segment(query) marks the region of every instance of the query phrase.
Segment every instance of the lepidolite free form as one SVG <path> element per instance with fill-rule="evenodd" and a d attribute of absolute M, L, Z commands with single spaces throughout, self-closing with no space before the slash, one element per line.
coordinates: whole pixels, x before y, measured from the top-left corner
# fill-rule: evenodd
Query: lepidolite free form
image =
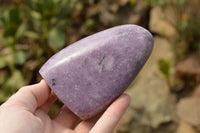
<path fill-rule="evenodd" d="M 115 99 L 123 93 L 128 86 L 134 79 L 140 70 L 147 60 L 151 53 L 153 46 L 153 37 L 149 31 L 139 26 L 135 25 L 121 25 L 100 32 L 92 35 L 80 40 L 69 46 L 63 49 L 49 59 L 42 67 L 39 72 L 49 86 L 57 96 L 69 109 L 83 120 L 89 119 L 99 113 L 106 109 Z"/>

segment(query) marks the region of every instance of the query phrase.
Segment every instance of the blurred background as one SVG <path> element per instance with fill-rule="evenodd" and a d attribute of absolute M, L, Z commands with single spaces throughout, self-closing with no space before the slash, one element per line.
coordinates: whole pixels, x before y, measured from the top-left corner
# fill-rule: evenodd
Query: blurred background
<path fill-rule="evenodd" d="M 44 62 L 61 49 L 84 37 L 113 26 L 124 24 L 136 24 L 146 28 L 154 35 L 154 49 L 150 58 L 138 76 L 126 91 L 132 98 L 131 105 L 117 127 L 115 133 L 200 133 L 200 36 L 200 12 L 199 8 L 200 4 L 200 0 L 104 0 L 0 0 L 0 104 L 2 103 L 22 86 L 39 82 L 41 78 L 38 71 Z M 61 103 L 57 101 L 55 105 L 51 108 L 50 115 L 54 116 L 59 109 Z"/>

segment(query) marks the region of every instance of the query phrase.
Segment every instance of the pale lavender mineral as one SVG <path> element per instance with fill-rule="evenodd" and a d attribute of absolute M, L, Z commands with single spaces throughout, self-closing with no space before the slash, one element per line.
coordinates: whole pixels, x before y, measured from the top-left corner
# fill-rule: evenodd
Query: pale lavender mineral
<path fill-rule="evenodd" d="M 83 120 L 89 119 L 90 118 L 102 111 L 114 100 L 120 95 L 121 95 L 136 76 L 150 55 L 153 47 L 153 38 L 150 32 L 143 28 L 135 25 L 123 25 L 108 29 L 85 38 L 65 48 L 56 54 L 47 61 L 42 67 L 39 72 L 50 87 L 61 101 L 73 112 Z"/>

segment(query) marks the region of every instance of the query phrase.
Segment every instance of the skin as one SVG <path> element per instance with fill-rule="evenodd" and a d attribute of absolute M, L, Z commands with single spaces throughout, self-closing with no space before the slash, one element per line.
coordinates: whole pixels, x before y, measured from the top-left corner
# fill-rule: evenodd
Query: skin
<path fill-rule="evenodd" d="M 49 117 L 48 112 L 51 106 L 54 102 L 57 99 L 55 95 L 50 89 L 43 79 L 40 83 L 28 86 L 23 87 L 15 94 L 8 99 L 5 103 L 0 106 L 0 132 L 3 133 L 89 133 L 87 132 L 94 133 L 112 133 L 118 122 L 128 107 L 130 103 L 130 98 L 127 94 L 123 94 L 109 106 L 105 112 L 89 120 L 80 122 L 80 119 L 74 114 L 65 106 L 62 107 L 56 117 L 52 119 Z"/>

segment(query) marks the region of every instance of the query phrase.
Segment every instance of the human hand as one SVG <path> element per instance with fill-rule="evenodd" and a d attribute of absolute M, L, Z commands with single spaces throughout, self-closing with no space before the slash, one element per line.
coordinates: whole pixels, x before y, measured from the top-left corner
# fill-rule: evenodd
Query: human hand
<path fill-rule="evenodd" d="M 43 79 L 40 83 L 33 85 L 23 87 L 15 94 L 8 99 L 5 103 L 0 106 L 0 133 L 89 133 L 87 132 L 94 133 L 112 133 L 115 127 L 129 105 L 130 101 L 130 97 L 128 95 L 124 94 L 112 103 L 102 115 L 99 115 L 89 120 L 79 122 L 81 120 L 74 114 L 65 106 L 62 107 L 56 117 L 52 119 L 49 117 L 48 112 L 51 106 L 56 99 L 56 96 L 52 93 L 50 89 Z"/>

